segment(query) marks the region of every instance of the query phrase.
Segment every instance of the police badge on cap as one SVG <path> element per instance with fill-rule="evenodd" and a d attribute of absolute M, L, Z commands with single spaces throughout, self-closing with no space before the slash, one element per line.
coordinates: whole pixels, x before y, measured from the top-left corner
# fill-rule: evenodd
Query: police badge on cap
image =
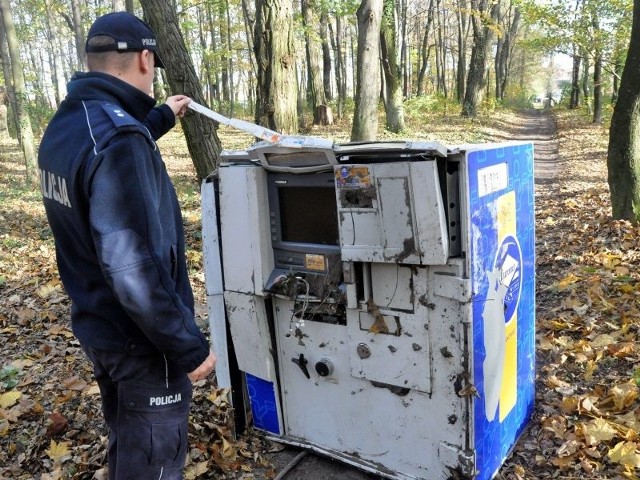
<path fill-rule="evenodd" d="M 165 67 L 158 54 L 157 37 L 149 25 L 135 16 L 126 12 L 113 12 L 100 17 L 94 22 L 89 31 L 85 48 L 87 53 L 96 52 L 116 51 L 120 52 L 148 50 L 154 52 L 155 66 L 161 68 Z M 89 42 L 95 36 L 107 36 L 112 38 L 115 42 L 104 45 L 90 45 Z"/>

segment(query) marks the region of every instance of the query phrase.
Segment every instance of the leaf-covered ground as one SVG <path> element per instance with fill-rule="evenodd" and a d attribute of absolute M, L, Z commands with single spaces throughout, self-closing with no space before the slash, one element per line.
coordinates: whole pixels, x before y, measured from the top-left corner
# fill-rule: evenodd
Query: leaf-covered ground
<path fill-rule="evenodd" d="M 537 402 L 533 421 L 499 475 L 503 479 L 570 478 L 599 479 L 635 478 L 640 462 L 638 385 L 640 374 L 638 337 L 640 330 L 640 279 L 637 268 L 640 251 L 640 230 L 625 222 L 611 221 L 606 178 L 606 130 L 575 114 L 557 113 L 559 153 L 557 179 L 536 186 L 537 232 L 537 295 L 538 355 Z M 68 328 L 69 304 L 56 274 L 53 245 L 38 193 L 22 186 L 23 169 L 19 150 L 13 140 L 0 140 L 0 331 L 2 346 L 0 361 L 0 479 L 105 479 L 106 430 L 100 412 L 98 391 L 91 375 L 91 368 Z M 278 448 L 254 433 L 235 441 L 230 437 L 230 409 L 210 380 L 197 383 L 190 434 L 190 450 L 186 479 L 272 478 L 275 474 L 269 463 L 269 451 Z M 176 184 L 184 213 L 191 275 L 198 304 L 199 320 L 207 326 L 201 248 L 199 191 L 182 136 L 176 130 L 161 141 L 161 149 Z M 522 118 L 513 114 L 501 113 L 471 122 L 457 117 L 408 119 L 415 126 L 407 137 L 457 143 L 510 139 Z M 251 139 L 222 127 L 220 133 L 224 149 L 243 148 Z M 346 124 L 311 132 L 317 135 L 344 141 L 349 133 Z"/>

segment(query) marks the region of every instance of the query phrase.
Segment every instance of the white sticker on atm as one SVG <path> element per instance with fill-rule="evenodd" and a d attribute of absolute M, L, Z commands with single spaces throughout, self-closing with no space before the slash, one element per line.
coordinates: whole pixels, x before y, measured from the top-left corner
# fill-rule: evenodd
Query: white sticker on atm
<path fill-rule="evenodd" d="M 483 168 L 478 170 L 478 196 L 482 197 L 486 195 L 506 189 L 508 186 L 508 167 L 507 163 L 502 163 Z"/>

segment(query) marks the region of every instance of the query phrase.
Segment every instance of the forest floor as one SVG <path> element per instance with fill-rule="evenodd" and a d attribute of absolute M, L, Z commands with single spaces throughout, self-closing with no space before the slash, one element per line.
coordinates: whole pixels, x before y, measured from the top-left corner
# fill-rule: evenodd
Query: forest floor
<path fill-rule="evenodd" d="M 640 382 L 640 275 L 637 269 L 640 253 L 640 229 L 625 222 L 611 220 L 606 171 L 607 131 L 575 113 L 531 111 L 522 113 L 496 112 L 469 122 L 457 116 L 408 118 L 416 127 L 406 138 L 438 140 L 448 144 L 528 139 L 536 142 L 537 349 L 536 406 L 532 421 L 496 478 L 503 479 L 635 479 L 640 463 L 638 386 Z M 38 192 L 24 186 L 21 154 L 14 140 L 0 140 L 0 334 L 3 342 L 0 363 L 0 480 L 105 479 L 106 430 L 101 417 L 99 395 L 89 365 L 68 327 L 69 304 L 57 276 L 52 240 Z M 264 439 L 254 430 L 234 441 L 230 428 L 231 410 L 210 379 L 196 383 L 190 433 L 190 449 L 185 479 L 273 479 L 298 452 Z M 206 326 L 206 314 L 200 228 L 199 188 L 179 128 L 159 143 L 177 188 L 185 219 L 190 273 L 196 296 L 198 320 Z M 362 479 L 375 477 L 309 454 L 285 478 L 289 480 Z M 248 147 L 250 139 L 224 128 L 219 131 L 224 149 Z M 344 124 L 329 128 L 313 129 L 312 134 L 344 141 L 349 131 Z"/>

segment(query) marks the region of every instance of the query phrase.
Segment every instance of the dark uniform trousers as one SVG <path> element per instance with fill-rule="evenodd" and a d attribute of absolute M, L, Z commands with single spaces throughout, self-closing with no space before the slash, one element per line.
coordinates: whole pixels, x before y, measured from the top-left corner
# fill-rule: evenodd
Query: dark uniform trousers
<path fill-rule="evenodd" d="M 104 417 L 110 429 L 108 453 L 109 480 L 181 480 L 187 452 L 188 438 L 188 416 L 192 393 L 192 384 L 185 373 L 175 371 L 162 354 L 134 355 L 124 352 L 104 351 L 86 348 L 86 352 L 94 365 L 94 371 L 101 393 Z"/>

